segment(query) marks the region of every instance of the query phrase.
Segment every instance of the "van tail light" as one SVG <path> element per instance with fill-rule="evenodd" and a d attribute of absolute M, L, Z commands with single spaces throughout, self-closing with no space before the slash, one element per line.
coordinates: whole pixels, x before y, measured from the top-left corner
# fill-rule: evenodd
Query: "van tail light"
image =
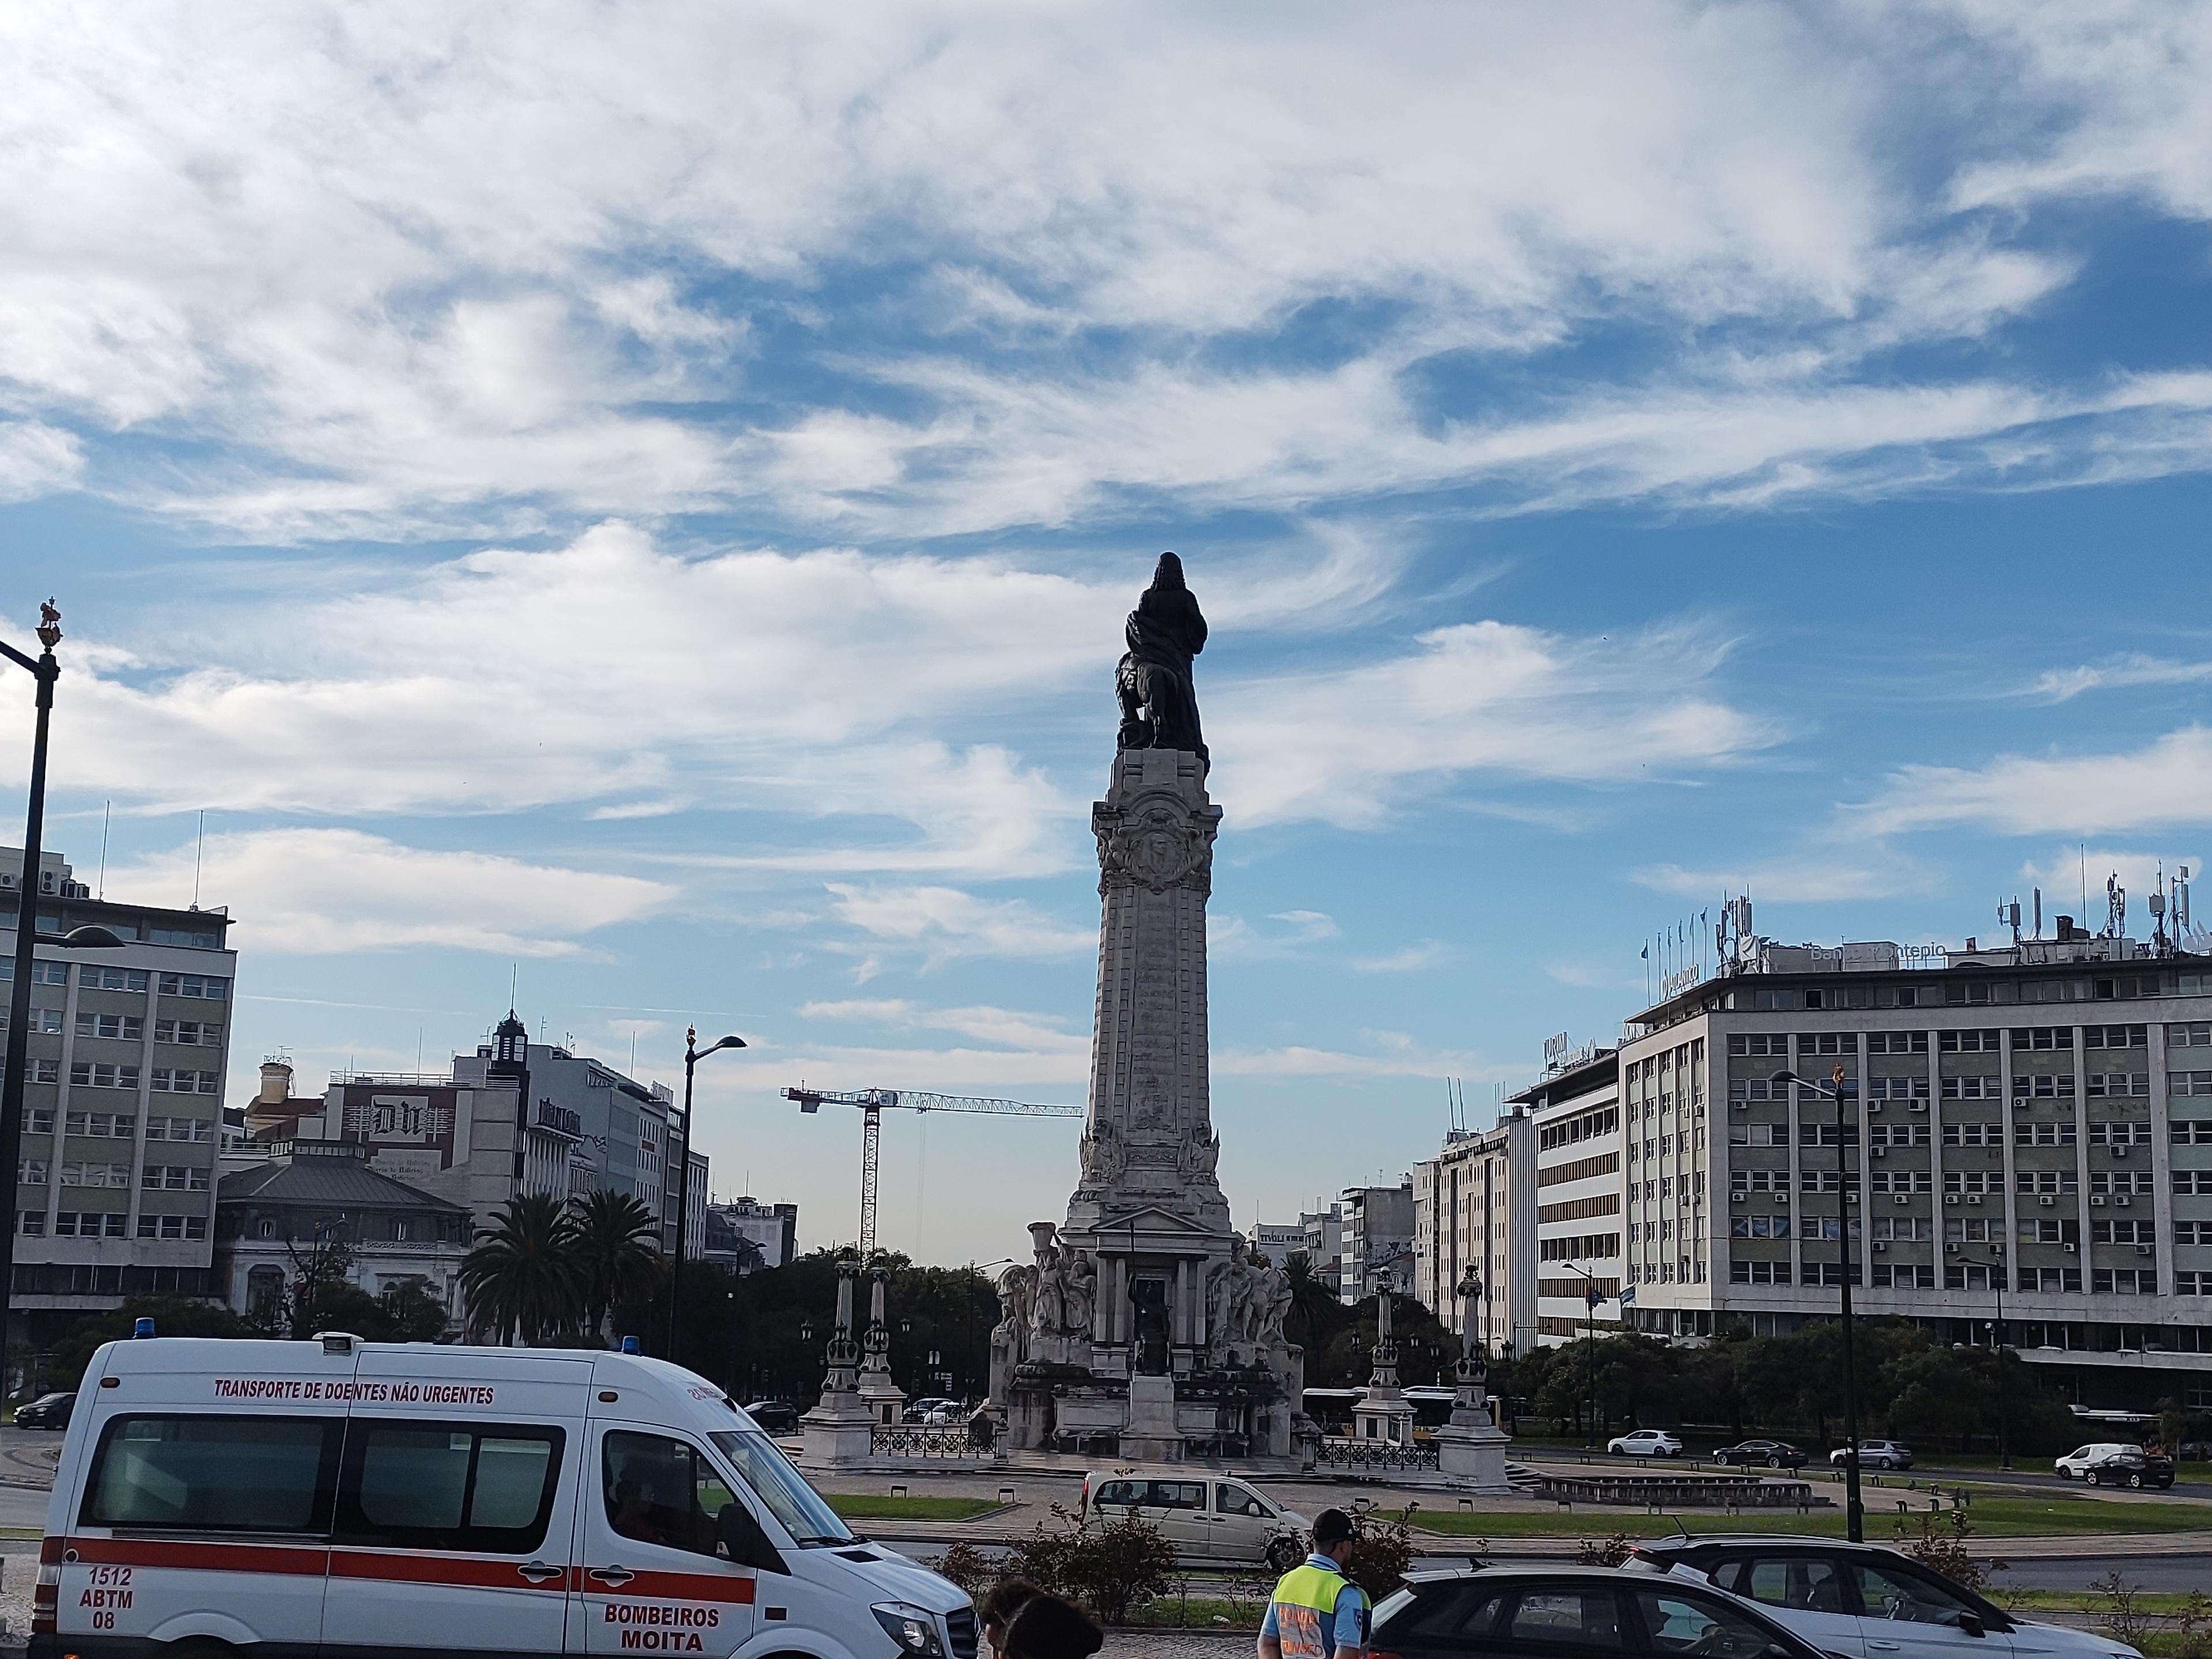
<path fill-rule="evenodd" d="M 1079 1504 L 1079 1518 L 1086 1516 L 1091 1495 L 1088 1478 L 1082 1482 Z"/>
<path fill-rule="evenodd" d="M 52 1635 L 58 1633 L 58 1609 L 64 1539 L 50 1534 L 42 1540 L 39 1568 L 33 1589 L 32 1635 Z"/>

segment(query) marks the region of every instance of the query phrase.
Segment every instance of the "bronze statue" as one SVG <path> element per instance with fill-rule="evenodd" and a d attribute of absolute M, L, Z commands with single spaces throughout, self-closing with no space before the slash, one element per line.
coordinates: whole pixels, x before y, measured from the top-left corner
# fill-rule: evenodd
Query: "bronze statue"
<path fill-rule="evenodd" d="M 1180 561 L 1172 551 L 1161 555 L 1153 580 L 1127 620 L 1125 636 L 1127 648 L 1117 668 L 1116 691 L 1121 711 L 1119 748 L 1164 748 L 1191 751 L 1207 761 L 1194 694 L 1192 661 L 1204 648 L 1207 627 L 1197 603 L 1185 584 Z"/>

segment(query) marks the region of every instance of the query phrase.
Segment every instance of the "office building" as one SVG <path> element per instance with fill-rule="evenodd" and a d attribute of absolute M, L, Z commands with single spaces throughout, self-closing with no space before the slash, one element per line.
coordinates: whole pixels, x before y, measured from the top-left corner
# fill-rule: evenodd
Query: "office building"
<path fill-rule="evenodd" d="M 1535 1259 L 1534 1332 L 1515 1331 L 1516 1348 L 1526 1348 L 1530 1334 L 1542 1346 L 1620 1323 L 1623 1278 L 1623 1135 L 1619 1099 L 1620 1054 L 1613 1048 L 1591 1044 L 1571 1053 L 1555 1038 L 1542 1080 L 1508 1098 L 1529 1115 L 1534 1151 L 1533 1245 Z"/>
<path fill-rule="evenodd" d="M 1304 1251 L 1307 1247 L 1307 1227 L 1303 1221 L 1296 1224 L 1280 1224 L 1256 1223 L 1250 1231 L 1252 1248 L 1257 1255 L 1279 1267 L 1282 1267 L 1291 1254 Z"/>
<path fill-rule="evenodd" d="M 744 1239 L 758 1252 L 758 1265 L 773 1268 L 788 1265 L 797 1255 L 796 1230 L 798 1206 L 791 1203 L 763 1204 L 750 1195 L 709 1206 L 714 1222 L 735 1239 Z M 705 1246 L 706 1259 L 716 1260 L 716 1247 L 711 1238 Z M 734 1249 L 730 1265 L 738 1266 Z"/>
<path fill-rule="evenodd" d="M 9 1297 L 11 1352 L 50 1341 L 84 1311 L 118 1307 L 127 1296 L 210 1294 L 215 1180 L 237 955 L 225 944 L 229 919 L 225 910 L 154 907 L 94 895 L 59 854 L 43 854 L 35 874 L 37 932 L 55 936 L 93 924 L 111 930 L 123 944 L 97 950 L 38 947 L 34 962 L 16 1208 L 15 1263 Z M 15 933 L 24 880 L 21 849 L 0 849 L 0 979 L 12 979 Z"/>
<path fill-rule="evenodd" d="M 1415 1166 L 1412 1181 L 1415 1224 L 1413 1297 L 1436 1313 L 1446 1328 L 1464 1337 L 1463 1310 L 1456 1287 L 1471 1267 L 1483 1285 L 1476 1333 L 1492 1353 L 1509 1352 L 1527 1340 L 1536 1322 L 1536 1214 L 1534 1125 L 1527 1114 L 1516 1107 L 1488 1132 L 1454 1130 L 1437 1157 Z"/>
<path fill-rule="evenodd" d="M 1302 1213 L 1299 1224 L 1305 1232 L 1305 1248 L 1316 1277 L 1324 1284 L 1334 1288 L 1342 1300 L 1343 1264 L 1342 1241 L 1342 1211 L 1340 1204 L 1317 1199 L 1316 1211 Z"/>
<path fill-rule="evenodd" d="M 1410 1176 L 1397 1187 L 1359 1187 L 1345 1188 L 1339 1200 L 1342 1242 L 1340 1273 L 1340 1298 L 1349 1304 L 1375 1293 L 1378 1282 L 1386 1281 L 1395 1294 L 1412 1296 L 1414 1289 L 1414 1223 L 1413 1184 Z"/>
<path fill-rule="evenodd" d="M 1777 1331 L 1836 1312 L 1848 1212 L 1856 1310 L 1921 1319 L 1960 1343 L 1991 1340 L 2002 1292 L 2007 1340 L 2078 1400 L 2140 1408 L 2167 1396 L 2212 1407 L 2212 958 L 2124 937 L 2117 892 L 2112 926 L 2092 936 L 2060 917 L 2056 938 L 1958 950 L 1869 943 L 1787 946 L 1751 933 L 1747 902 L 1730 906 L 1719 976 L 1682 986 L 1638 1017 L 1619 1054 L 1630 1322 L 1656 1333 L 1702 1336 L 1728 1322 Z M 1845 1092 L 1846 1108 L 1784 1079 L 1784 1072 Z M 2185 888 L 2160 909 L 2185 913 Z"/>

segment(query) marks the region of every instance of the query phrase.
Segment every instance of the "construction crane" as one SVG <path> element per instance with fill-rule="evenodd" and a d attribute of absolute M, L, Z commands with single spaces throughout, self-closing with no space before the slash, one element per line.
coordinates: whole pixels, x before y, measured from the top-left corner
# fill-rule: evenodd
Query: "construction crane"
<path fill-rule="evenodd" d="M 1083 1115 L 1083 1107 L 1063 1104 L 1042 1104 L 984 1097 L 962 1097 L 917 1091 L 873 1089 L 848 1091 L 812 1090 L 802 1085 L 783 1091 L 786 1097 L 797 1103 L 804 1114 L 814 1114 L 824 1103 L 858 1107 L 864 1112 L 860 1251 L 863 1263 L 870 1260 L 874 1252 L 877 1227 L 879 1143 L 882 1112 L 886 1109 L 1036 1117 L 1076 1117 Z"/>

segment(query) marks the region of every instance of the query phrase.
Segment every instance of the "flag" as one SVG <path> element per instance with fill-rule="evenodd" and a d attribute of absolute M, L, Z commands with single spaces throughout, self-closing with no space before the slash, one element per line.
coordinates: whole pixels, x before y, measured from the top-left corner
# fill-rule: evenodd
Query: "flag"
<path fill-rule="evenodd" d="M 1650 946 L 1648 941 L 1639 953 L 1640 959 L 1648 961 L 1650 955 Z"/>
<path fill-rule="evenodd" d="M 1594 1280 L 1586 1281 L 1586 1297 L 1587 1305 L 1593 1310 L 1597 1306 L 1601 1299 Z"/>
<path fill-rule="evenodd" d="M 1623 1286 L 1619 1299 L 1624 1310 L 1635 1304 L 1635 1292 L 1633 1285 Z"/>

